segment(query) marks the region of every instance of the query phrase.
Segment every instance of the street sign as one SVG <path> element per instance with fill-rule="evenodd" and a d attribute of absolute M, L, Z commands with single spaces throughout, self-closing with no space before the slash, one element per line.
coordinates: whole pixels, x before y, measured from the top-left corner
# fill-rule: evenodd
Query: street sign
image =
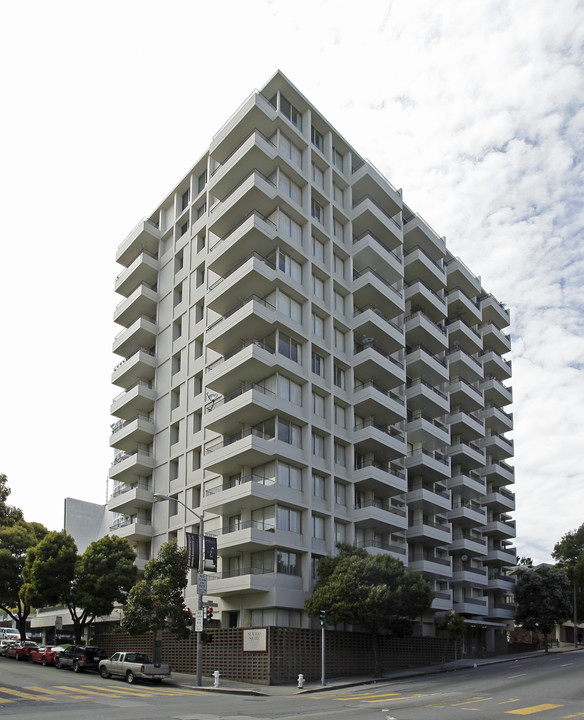
<path fill-rule="evenodd" d="M 202 573 L 197 573 L 197 592 L 199 595 L 203 595 L 207 594 L 207 576 Z"/>

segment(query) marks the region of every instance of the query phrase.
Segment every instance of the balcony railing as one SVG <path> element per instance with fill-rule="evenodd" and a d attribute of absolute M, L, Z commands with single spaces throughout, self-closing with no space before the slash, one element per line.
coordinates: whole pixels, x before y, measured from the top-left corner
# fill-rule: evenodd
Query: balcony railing
<path fill-rule="evenodd" d="M 397 289 L 390 284 L 380 275 L 371 267 L 367 267 L 360 271 L 353 269 L 353 281 L 368 274 L 372 275 L 378 280 L 387 288 L 390 290 L 401 299 L 403 298 L 403 292 Z"/>
<path fill-rule="evenodd" d="M 251 428 L 235 434 L 226 439 L 213 444 L 205 448 L 205 453 L 208 454 L 220 449 L 228 446 L 242 439 L 252 436 L 267 440 L 273 440 L 275 436 L 271 434 L 260 431 L 254 428 Z"/>
<path fill-rule="evenodd" d="M 237 312 L 246 305 L 254 301 L 275 312 L 276 307 L 267 302 L 266 300 L 254 294 L 252 294 L 232 307 L 225 315 L 216 320 L 207 327 L 207 331 L 211 330 L 214 327 Z"/>
<path fill-rule="evenodd" d="M 357 510 L 362 508 L 373 507 L 402 517 L 406 517 L 406 511 L 395 506 L 388 502 L 378 499 L 374 499 L 356 503 L 355 502 L 354 509 Z"/>
<path fill-rule="evenodd" d="M 368 230 L 358 236 L 353 236 L 353 244 L 355 244 L 366 237 L 370 237 L 376 242 L 388 253 L 393 256 L 401 263 L 402 259 L 397 253 L 389 249 L 378 237 L 374 235 L 371 231 Z"/>
<path fill-rule="evenodd" d="M 218 286 L 231 275 L 237 271 L 241 267 L 247 263 L 250 259 L 254 258 L 267 265 L 270 269 L 275 270 L 277 265 L 267 257 L 265 257 L 255 251 L 253 251 L 240 261 L 217 280 L 208 287 L 209 292 Z"/>
<path fill-rule="evenodd" d="M 403 547 L 394 544 L 390 544 L 379 540 L 372 539 L 370 540 L 361 540 L 357 541 L 356 546 L 364 548 L 373 547 L 392 552 L 397 554 L 406 555 L 405 543 Z"/>
<path fill-rule="evenodd" d="M 253 529 L 262 531 L 275 533 L 276 531 L 275 520 L 271 522 L 257 521 L 246 521 L 240 522 L 218 529 L 219 530 L 206 531 L 207 535 L 216 537 L 237 532 L 241 530 Z"/>
<path fill-rule="evenodd" d="M 354 464 L 354 470 L 360 470 L 368 467 L 372 467 L 380 470 L 383 472 L 393 475 L 402 479 L 405 479 L 405 472 L 401 469 L 390 463 L 381 463 L 375 460 L 367 460 Z"/>
<path fill-rule="evenodd" d="M 277 393 L 267 389 L 263 386 L 256 383 L 249 383 L 221 398 L 214 400 L 210 400 L 206 408 L 206 412 L 210 412 L 219 407 L 226 404 L 238 397 L 251 390 L 255 390 L 266 395 L 275 398 Z"/>
<path fill-rule="evenodd" d="M 277 483 L 275 477 L 267 478 L 255 474 L 251 474 L 242 477 L 215 485 L 205 491 L 205 496 L 208 497 L 213 495 L 245 484 L 254 482 L 266 486 L 273 486 Z"/>
<path fill-rule="evenodd" d="M 263 340 L 250 339 L 250 340 L 244 342 L 231 351 L 207 366 L 205 370 L 207 372 L 241 352 L 246 348 L 253 345 L 265 350 L 271 354 L 275 354 L 275 349 Z"/>
<path fill-rule="evenodd" d="M 393 358 L 376 345 L 372 343 L 361 343 L 355 342 L 354 355 L 356 355 L 365 350 L 369 349 L 373 350 L 380 355 L 385 359 L 397 366 L 401 369 L 403 369 L 403 363 Z"/>
<path fill-rule="evenodd" d="M 405 441 L 405 437 L 404 434 L 393 428 L 381 425 L 373 420 L 367 420 L 362 423 L 358 424 L 354 426 L 354 432 L 371 427 L 391 437 L 395 438 L 399 440 Z"/>
<path fill-rule="evenodd" d="M 152 357 L 155 357 L 155 351 L 141 347 L 140 346 L 133 354 L 127 358 L 123 360 L 115 366 L 113 372 L 116 371 L 127 363 L 131 362 L 139 353 L 144 353 Z"/>
<path fill-rule="evenodd" d="M 254 210 L 249 213 L 241 220 L 240 220 L 221 238 L 209 248 L 209 252 L 213 252 L 216 248 L 224 242 L 228 240 L 230 236 L 236 232 L 249 218 L 254 216 L 260 219 L 267 224 L 272 225 L 275 230 L 277 226 L 268 218 L 257 211 Z"/>
<path fill-rule="evenodd" d="M 369 381 L 361 383 L 356 383 L 354 387 L 354 392 L 371 387 L 380 393 L 390 398 L 394 401 L 403 406 L 405 406 L 405 399 L 393 392 L 382 388 L 372 381 Z"/>
<path fill-rule="evenodd" d="M 393 327 L 401 333 L 403 333 L 403 327 L 401 327 L 388 317 L 374 305 L 368 304 L 361 308 L 355 306 L 353 316 L 354 318 L 363 313 L 370 310 L 380 317 L 380 318 Z"/>
<path fill-rule="evenodd" d="M 276 571 L 274 567 L 269 568 L 247 567 L 237 568 L 223 571 L 219 573 L 213 573 L 208 576 L 209 581 L 224 580 L 239 577 L 250 575 L 263 575 L 272 574 Z"/>

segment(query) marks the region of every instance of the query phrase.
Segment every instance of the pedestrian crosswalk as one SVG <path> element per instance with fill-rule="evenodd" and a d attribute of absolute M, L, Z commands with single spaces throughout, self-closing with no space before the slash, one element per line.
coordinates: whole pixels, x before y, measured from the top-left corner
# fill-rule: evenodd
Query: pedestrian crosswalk
<path fill-rule="evenodd" d="M 102 699 L 161 698 L 166 698 L 175 696 L 202 695 L 203 693 L 199 691 L 167 686 L 150 687 L 145 685 L 129 687 L 121 682 L 108 684 L 101 687 L 97 685 L 55 685 L 47 686 L 33 685 L 17 688 L 0 685 L 0 706 L 19 701 L 27 701 L 53 703 L 57 701 Z"/>

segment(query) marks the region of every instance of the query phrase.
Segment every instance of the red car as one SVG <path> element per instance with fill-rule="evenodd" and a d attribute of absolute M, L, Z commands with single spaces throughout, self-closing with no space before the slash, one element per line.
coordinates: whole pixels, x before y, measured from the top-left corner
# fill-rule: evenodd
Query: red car
<path fill-rule="evenodd" d="M 31 649 L 28 659 L 31 662 L 35 662 L 40 663 L 44 666 L 49 665 L 54 665 L 55 653 L 53 649 L 54 646 L 43 646 L 37 648 Z"/>
<path fill-rule="evenodd" d="M 37 649 L 38 647 L 36 643 L 29 641 L 26 641 L 17 643 L 8 647 L 6 651 L 6 657 L 10 657 L 20 661 L 21 660 L 28 660 L 30 652 L 34 649 Z"/>

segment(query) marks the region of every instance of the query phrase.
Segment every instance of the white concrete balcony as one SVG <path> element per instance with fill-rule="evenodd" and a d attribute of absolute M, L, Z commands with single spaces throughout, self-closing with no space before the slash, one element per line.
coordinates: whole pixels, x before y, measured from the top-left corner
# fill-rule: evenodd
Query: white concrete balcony
<path fill-rule="evenodd" d="M 356 527 L 363 528 L 375 528 L 377 532 L 386 533 L 401 532 L 406 530 L 408 525 L 406 510 L 393 506 L 390 502 L 377 499 L 372 500 L 367 500 L 354 506 L 352 519 Z"/>
<path fill-rule="evenodd" d="M 156 367 L 156 357 L 154 351 L 144 348 L 138 348 L 134 354 L 121 362 L 115 367 L 111 377 L 112 384 L 125 388 L 128 388 L 136 383 L 140 379 L 147 381 L 151 381 L 154 376 Z"/>
<path fill-rule="evenodd" d="M 500 381 L 493 377 L 487 378 L 479 385 L 484 394 L 485 404 L 500 407 L 504 407 L 511 404 L 513 399 L 512 388 L 504 386 Z"/>
<path fill-rule="evenodd" d="M 427 520 L 418 520 L 408 526 L 406 535 L 409 542 L 418 543 L 422 543 L 425 545 L 433 545 L 437 546 L 450 544 L 452 537 L 452 529 L 449 523 L 440 524 Z"/>
<path fill-rule="evenodd" d="M 257 289 L 261 287 L 263 292 L 267 292 L 275 287 L 275 282 L 278 275 L 274 261 L 253 252 L 250 256 L 239 262 L 209 286 L 206 296 L 207 307 L 212 311 L 222 315 L 226 314 L 233 306 L 233 297 L 241 298 L 253 296 Z M 301 286 L 290 281 L 293 287 L 287 289 L 288 294 L 293 296 L 298 295 L 302 303 L 304 299 Z"/>
<path fill-rule="evenodd" d="M 510 325 L 510 311 L 491 294 L 488 295 L 481 300 L 482 316 L 483 322 L 489 322 L 494 324 L 497 328 L 502 329 Z"/>
<path fill-rule="evenodd" d="M 381 462 L 388 462 L 404 456 L 407 451 L 406 440 L 403 433 L 390 427 L 384 426 L 371 419 L 355 426 L 353 432 L 353 441 L 355 448 L 355 452 L 364 455 L 371 453 Z"/>
<path fill-rule="evenodd" d="M 484 616 L 488 610 L 488 604 L 487 599 L 471 598 L 465 598 L 460 600 L 454 599 L 453 602 L 453 609 L 457 614 L 476 615 Z"/>
<path fill-rule="evenodd" d="M 515 498 L 515 494 L 503 488 L 502 488 L 488 492 L 482 500 L 483 505 L 491 511 L 495 513 L 505 513 L 512 512 L 516 509 Z"/>
<path fill-rule="evenodd" d="M 156 288 L 146 283 L 142 282 L 131 292 L 129 296 L 120 302 L 114 310 L 114 322 L 127 328 L 138 316 L 155 317 L 156 313 L 158 298 L 158 294 Z"/>
<path fill-rule="evenodd" d="M 399 248 L 395 251 L 390 249 L 393 243 L 386 245 L 384 241 L 368 231 L 366 233 L 353 239 L 353 258 L 354 266 L 358 268 L 373 267 L 388 285 L 394 285 L 403 280 L 404 268 Z"/>
<path fill-rule="evenodd" d="M 155 346 L 157 330 L 155 318 L 147 316 L 140 316 L 127 328 L 118 333 L 114 340 L 112 350 L 116 354 L 126 358 L 133 354 L 141 347 L 151 347 Z"/>
<path fill-rule="evenodd" d="M 456 527 L 477 528 L 481 529 L 487 524 L 487 513 L 485 509 L 479 505 L 477 501 L 465 501 L 461 502 L 454 502 L 448 513 L 448 518 Z"/>
<path fill-rule="evenodd" d="M 464 263 L 458 257 L 450 257 L 447 262 L 446 269 L 448 282 L 447 283 L 449 289 L 459 288 L 469 297 L 480 296 L 482 291 L 480 279 L 472 273 Z"/>
<path fill-rule="evenodd" d="M 352 288 L 355 307 L 366 307 L 370 306 L 383 308 L 383 315 L 389 318 L 393 318 L 404 313 L 404 295 L 402 290 L 388 283 L 376 270 L 369 266 L 361 267 L 354 260 L 353 271 L 353 279 Z"/>
<path fill-rule="evenodd" d="M 155 286 L 157 282 L 159 266 L 159 262 L 156 256 L 149 253 L 143 249 L 135 258 L 117 277 L 115 281 L 115 291 L 123 296 L 127 297 L 133 289 L 137 287 L 141 282 L 151 286 Z"/>
<path fill-rule="evenodd" d="M 383 388 L 372 381 L 356 384 L 354 388 L 352 400 L 354 409 L 356 414 L 362 417 L 374 417 L 380 424 L 391 425 L 405 419 L 406 415 L 405 398 L 389 390 Z"/>
<path fill-rule="evenodd" d="M 126 420 L 122 419 L 112 425 L 112 432 L 109 442 L 110 446 L 125 451 L 130 451 L 139 444 L 148 444 L 152 442 L 154 434 L 154 422 L 148 415 L 140 413 L 138 415 Z"/>
<path fill-rule="evenodd" d="M 139 413 L 150 413 L 153 409 L 156 395 L 152 382 L 138 380 L 136 383 L 115 397 L 110 408 L 110 414 L 122 419 L 128 419 L 133 417 Z"/>
<path fill-rule="evenodd" d="M 273 329 L 273 325 L 276 319 L 276 308 L 259 296 L 253 295 L 237 303 L 223 316 L 212 322 L 207 329 L 207 347 L 223 355 L 230 352 L 244 340 L 264 337 Z"/>
<path fill-rule="evenodd" d="M 154 465 L 154 459 L 152 454 L 148 451 L 138 449 L 128 452 L 123 452 L 116 455 L 114 461 L 110 467 L 109 474 L 110 479 L 130 484 L 144 477 L 151 475 Z"/>
<path fill-rule="evenodd" d="M 400 193 L 370 161 L 366 161 L 354 170 L 351 176 L 351 181 L 354 197 L 368 196 L 374 198 L 379 205 L 383 205 L 385 213 L 392 216 L 398 215 L 401 211 L 403 203 Z"/>
<path fill-rule="evenodd" d="M 483 366 L 481 360 L 470 355 L 459 347 L 448 353 L 447 358 L 451 376 L 454 377 L 461 377 L 469 383 L 474 383 L 483 379 Z"/>
<path fill-rule="evenodd" d="M 392 464 L 379 462 L 378 460 L 366 460 L 356 465 L 353 472 L 352 476 L 355 486 L 364 491 L 368 490 L 372 490 L 386 497 L 389 497 L 401 494 L 407 491 L 407 482 L 405 472 Z"/>
<path fill-rule="evenodd" d="M 407 546 L 405 542 L 399 545 L 395 543 L 386 542 L 377 540 L 371 536 L 363 540 L 356 543 L 357 547 L 363 548 L 371 555 L 389 555 L 403 562 L 406 567 L 408 566 L 407 551 Z"/>
<path fill-rule="evenodd" d="M 452 575 L 452 565 L 451 558 L 445 558 L 434 556 L 428 553 L 422 555 L 416 554 L 409 558 L 408 569 L 413 572 L 420 572 L 426 575 L 433 575 L 449 579 Z M 448 597 L 452 598 L 449 592 Z M 453 606 L 450 603 L 449 608 Z"/>
<path fill-rule="evenodd" d="M 469 566 L 455 565 L 453 569 L 452 580 L 453 584 L 477 587 L 485 587 L 489 584 L 488 577 L 488 568 L 474 568 Z"/>
<path fill-rule="evenodd" d="M 378 237 L 383 237 L 387 247 L 394 252 L 402 243 L 401 210 L 396 212 L 391 218 L 370 195 L 365 195 L 353 201 L 352 222 L 354 236 L 358 237 L 368 232 Z M 392 212 L 396 208 L 393 206 L 388 208 L 388 212 Z M 355 192 L 352 197 L 356 197 Z"/>
<path fill-rule="evenodd" d="M 445 354 L 448 346 L 448 340 L 446 330 L 434 322 L 426 315 L 421 311 L 417 311 L 405 317 L 405 328 L 407 344 L 412 347 L 419 346 L 424 346 L 431 354 Z"/>
<path fill-rule="evenodd" d="M 266 478 L 251 474 L 234 480 L 221 479 L 212 481 L 205 486 L 205 493 L 201 505 L 204 510 L 217 514 L 227 516 L 237 514 L 241 509 L 252 510 L 263 507 L 272 503 L 277 499 L 281 502 L 288 502 L 294 505 L 302 504 L 302 495 L 301 491 L 288 488 L 277 484 L 275 478 Z"/>
<path fill-rule="evenodd" d="M 303 535 L 299 533 L 295 533 L 278 529 L 275 525 L 260 521 L 243 521 L 234 525 L 226 527 L 220 530 L 207 533 L 209 535 L 216 535 L 218 543 L 218 553 L 222 555 L 234 548 L 239 552 L 254 552 L 274 547 L 286 548 L 296 551 L 306 551 Z"/>
<path fill-rule="evenodd" d="M 511 466 L 504 462 L 500 461 L 498 462 L 491 462 L 479 471 L 482 476 L 494 487 L 499 487 L 515 483 L 515 478 L 514 467 Z"/>
<path fill-rule="evenodd" d="M 414 378 L 424 378 L 426 382 L 433 386 L 440 386 L 449 380 L 449 369 L 444 353 L 437 355 L 432 354 L 429 350 L 422 346 L 415 346 L 408 350 L 406 354 L 406 367 L 408 376 Z"/>
<path fill-rule="evenodd" d="M 435 612 L 449 611 L 452 607 L 452 591 L 440 591 L 434 590 L 434 597 L 431 606 L 431 610 Z M 437 572 L 432 574 L 438 574 Z"/>
<path fill-rule="evenodd" d="M 443 290 L 446 285 L 446 272 L 444 266 L 431 259 L 419 245 L 406 251 L 404 255 L 404 274 L 409 279 L 418 278 L 422 281 L 429 287 L 436 292 Z"/>
<path fill-rule="evenodd" d="M 450 492 L 445 491 L 433 490 L 426 488 L 419 488 L 414 490 L 409 490 L 406 494 L 406 501 L 408 508 L 423 508 L 428 513 L 446 513 L 450 511 L 451 505 L 451 497 Z"/>
<path fill-rule="evenodd" d="M 510 379 L 512 375 L 512 362 L 504 359 L 497 353 L 493 350 L 488 349 L 479 354 L 483 364 L 484 373 L 485 377 L 494 377 L 501 381 Z"/>
<path fill-rule="evenodd" d="M 417 378 L 412 380 L 408 381 L 406 390 L 407 404 L 410 411 L 418 410 L 422 411 L 426 414 L 432 414 L 433 417 L 441 416 L 449 412 L 450 408 L 450 401 L 448 396 L 440 390 L 420 378 Z"/>
<path fill-rule="evenodd" d="M 451 412 L 448 420 L 452 436 L 460 435 L 467 442 L 479 439 L 485 437 L 485 426 L 484 421 L 477 418 L 461 410 L 457 412 Z"/>
<path fill-rule="evenodd" d="M 413 444 L 422 443 L 429 450 L 435 451 L 450 445 L 451 437 L 449 427 L 442 422 L 423 415 L 420 415 L 409 419 L 406 425 L 406 434 L 408 443 Z"/>
<path fill-rule="evenodd" d="M 505 593 L 513 593 L 516 585 L 514 578 L 505 576 L 499 573 L 496 568 L 491 571 L 489 578 L 489 591 L 499 591 Z"/>
<path fill-rule="evenodd" d="M 488 617 L 491 619 L 511 621 L 515 619 L 516 607 L 516 603 L 495 603 L 489 604 Z"/>
<path fill-rule="evenodd" d="M 392 357 L 376 344 L 372 342 L 364 344 L 355 344 L 353 359 L 355 375 L 361 377 L 376 377 L 378 381 L 391 389 L 399 386 L 403 386 L 406 380 L 406 376 L 405 369 L 402 362 Z"/>
<path fill-rule="evenodd" d="M 446 247 L 445 238 L 439 236 L 423 218 L 417 214 L 411 215 L 406 217 L 404 209 L 404 245 L 407 251 L 416 247 L 423 247 L 426 254 L 435 262 L 441 262 L 446 254 Z"/>
<path fill-rule="evenodd" d="M 508 539 L 516 537 L 516 524 L 514 520 L 492 520 L 487 522 L 485 526 L 482 529 L 484 535 L 499 539 Z"/>
<path fill-rule="evenodd" d="M 450 552 L 454 554 L 459 554 L 464 553 L 473 556 L 484 556 L 487 551 L 487 540 L 474 534 L 467 530 L 463 531 L 457 528 L 453 534 L 452 542 L 449 548 Z"/>
<path fill-rule="evenodd" d="M 479 446 L 483 448 L 488 456 L 498 461 L 507 459 L 514 456 L 514 445 L 513 441 L 501 435 L 491 434 L 479 440 Z"/>
<path fill-rule="evenodd" d="M 486 483 L 485 479 L 475 474 L 469 474 L 459 473 L 445 480 L 446 487 L 454 493 L 460 494 L 463 497 L 469 499 L 477 499 L 482 500 L 486 493 Z"/>
<path fill-rule="evenodd" d="M 353 318 L 353 330 L 355 339 L 373 339 L 368 343 L 356 343 L 359 348 L 372 344 L 385 354 L 389 355 L 398 351 L 404 346 L 404 328 L 373 305 L 359 306 L 355 304 Z"/>
<path fill-rule="evenodd" d="M 475 412 L 484 407 L 485 402 L 482 387 L 475 387 L 461 377 L 453 377 L 449 383 L 450 402 L 452 407 L 459 408 L 467 413 Z"/>
<path fill-rule="evenodd" d="M 229 437 L 240 430 L 242 421 L 253 427 L 273 416 L 278 408 L 282 411 L 284 405 L 291 405 L 278 398 L 275 393 L 256 383 L 249 383 L 225 396 L 211 401 L 206 405 L 205 422 L 205 427 L 213 432 L 217 432 Z M 302 408 L 295 406 L 299 415 L 302 415 Z"/>
<path fill-rule="evenodd" d="M 448 450 L 449 456 L 453 465 L 460 465 L 464 471 L 475 470 L 485 465 L 485 452 L 476 443 L 459 441 L 452 444 Z"/>
<path fill-rule="evenodd" d="M 452 318 L 457 317 L 464 321 L 467 325 L 472 326 L 481 322 L 482 318 L 482 314 L 479 300 L 474 300 L 463 292 L 460 288 L 455 288 L 448 291 L 446 298 L 448 306 L 448 316 Z"/>
<path fill-rule="evenodd" d="M 517 562 L 517 555 L 516 548 L 511 548 L 495 547 L 493 548 L 489 548 L 485 557 L 485 562 L 491 565 L 500 566 L 509 566 L 507 567 L 515 566 Z"/>
<path fill-rule="evenodd" d="M 252 170 L 249 175 L 233 188 L 220 200 L 210 207 L 209 211 L 208 230 L 220 238 L 229 233 L 240 219 L 255 211 L 266 217 L 272 213 L 276 206 L 275 200 L 278 194 L 278 190 L 272 181 L 256 170 Z"/>
<path fill-rule="evenodd" d="M 220 276 L 225 275 L 234 265 L 255 252 L 263 256 L 267 256 L 273 251 L 277 230 L 276 225 L 266 217 L 254 210 L 243 219 L 236 219 L 233 227 L 223 236 L 219 238 L 211 234 L 209 243 L 208 266 L 209 270 Z"/>
<path fill-rule="evenodd" d="M 228 475 L 239 473 L 242 466 L 259 466 L 271 461 L 277 453 L 277 449 L 282 445 L 290 450 L 290 456 L 300 455 L 301 464 L 305 463 L 300 450 L 291 446 L 276 442 L 274 436 L 260 431 L 253 428 L 249 428 L 224 439 L 210 441 L 205 447 L 205 466 L 208 471 Z"/>
<path fill-rule="evenodd" d="M 130 233 L 118 248 L 116 255 L 116 261 L 127 268 L 137 255 L 143 250 L 153 255 L 157 254 L 160 237 L 160 231 L 149 219 L 143 219 Z"/>
<path fill-rule="evenodd" d="M 451 349 L 455 350 L 459 348 L 463 349 L 468 355 L 473 355 L 479 352 L 483 349 L 482 337 L 478 331 L 468 325 L 461 319 L 450 319 L 447 323 L 448 337 Z"/>
<path fill-rule="evenodd" d="M 222 395 L 228 394 L 234 390 L 240 374 L 251 382 L 258 382 L 270 375 L 272 370 L 282 358 L 276 356 L 274 347 L 262 340 L 251 339 L 238 345 L 225 355 L 207 366 L 205 370 L 205 380 L 207 388 Z M 298 367 L 298 373 L 302 373 L 302 365 L 295 363 Z"/>
<path fill-rule="evenodd" d="M 500 434 L 513 430 L 513 414 L 509 413 L 498 407 L 488 407 L 483 410 L 478 410 L 477 415 L 485 422 L 485 426 L 493 433 Z"/>
<path fill-rule="evenodd" d="M 417 278 L 406 283 L 405 294 L 405 300 L 411 302 L 411 306 L 421 311 L 435 323 L 442 323 L 447 315 L 447 307 L 445 298 L 427 286 L 421 279 Z"/>
<path fill-rule="evenodd" d="M 109 498 L 107 504 L 108 511 L 130 515 L 135 511 L 152 507 L 154 500 L 152 486 L 137 482 L 129 485 L 122 485 L 115 489 L 113 493 Z"/>
<path fill-rule="evenodd" d="M 500 355 L 503 355 L 511 351 L 511 340 L 509 335 L 501 331 L 492 323 L 482 324 L 480 329 L 483 341 L 483 348 L 493 350 Z"/>
<path fill-rule="evenodd" d="M 225 597 L 231 595 L 235 595 L 268 592 L 272 590 L 276 583 L 275 572 L 253 567 L 244 567 L 208 575 L 208 582 L 209 594 L 220 597 Z"/>
<path fill-rule="evenodd" d="M 135 518 L 129 518 L 117 521 L 110 527 L 110 533 L 119 537 L 125 538 L 131 542 L 142 542 L 151 540 L 153 536 L 153 528 L 151 522 L 147 520 L 142 520 Z"/>

